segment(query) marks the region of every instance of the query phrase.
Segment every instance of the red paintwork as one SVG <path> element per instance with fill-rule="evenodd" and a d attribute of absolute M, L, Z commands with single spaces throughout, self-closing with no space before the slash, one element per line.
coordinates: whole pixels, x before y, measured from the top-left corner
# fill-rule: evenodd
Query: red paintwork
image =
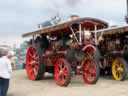
<path fill-rule="evenodd" d="M 55 55 L 55 52 L 54 54 L 51 47 L 50 49 L 48 49 L 44 52 L 43 57 L 43 64 L 47 65 L 48 66 L 55 66 L 56 63 L 59 58 L 65 58 L 66 50 L 66 49 L 55 50 L 57 51 Z"/>
<path fill-rule="evenodd" d="M 32 47 L 29 47 L 28 50 L 27 54 L 26 57 L 27 55 L 26 60 L 26 68 L 27 74 L 30 80 L 35 80 L 36 77 L 35 77 L 38 71 L 39 67 L 39 62 L 38 61 L 39 59 L 37 55 L 36 49 Z"/>
<path fill-rule="evenodd" d="M 96 75 L 96 68 L 95 63 L 91 60 L 88 60 L 84 61 L 84 62 L 82 66 L 82 76 L 85 83 L 91 84 L 93 81 L 94 79 L 95 81 Z"/>
<path fill-rule="evenodd" d="M 69 71 L 65 63 L 67 63 L 63 60 L 65 59 L 60 59 L 58 60 L 57 61 L 55 65 L 54 74 L 54 75 L 56 82 L 58 85 L 62 86 L 66 83 L 64 82 L 67 82 L 67 80 L 69 77 L 68 78 L 69 73 L 68 75 Z"/>
<path fill-rule="evenodd" d="M 89 44 L 85 46 L 84 46 L 82 50 L 85 51 L 89 51 L 89 52 L 93 51 L 97 51 L 96 50 L 95 46 L 94 46 L 90 44 Z"/>

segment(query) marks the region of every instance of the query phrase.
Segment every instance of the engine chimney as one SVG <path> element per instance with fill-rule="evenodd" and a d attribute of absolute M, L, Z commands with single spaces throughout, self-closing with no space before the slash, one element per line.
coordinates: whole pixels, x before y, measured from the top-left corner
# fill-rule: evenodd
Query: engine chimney
<path fill-rule="evenodd" d="M 128 1 L 128 0 L 126 0 L 126 9 L 127 7 L 126 11 L 127 11 L 126 13 L 125 20 L 128 25 Z"/>

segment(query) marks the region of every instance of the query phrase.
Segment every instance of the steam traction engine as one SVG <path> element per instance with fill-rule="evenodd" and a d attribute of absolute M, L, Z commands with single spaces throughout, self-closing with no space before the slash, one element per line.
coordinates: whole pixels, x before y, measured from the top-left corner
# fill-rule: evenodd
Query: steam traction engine
<path fill-rule="evenodd" d="M 73 20 L 63 23 L 55 25 L 50 26 L 39 30 L 37 31 L 24 34 L 23 37 L 32 36 L 34 38 L 30 40 L 28 50 L 26 56 L 26 69 L 28 77 L 31 80 L 38 80 L 43 78 L 45 72 L 48 72 L 53 74 L 57 84 L 61 86 L 66 86 L 69 84 L 71 77 L 74 74 L 79 75 L 81 74 L 85 83 L 92 84 L 96 83 L 98 79 L 99 75 L 99 67 L 96 60 L 95 55 L 96 48 L 95 46 L 96 42 L 95 37 L 95 33 L 91 33 L 91 31 L 95 31 L 94 30 L 106 28 L 108 25 L 104 22 L 100 20 L 92 18 L 80 18 Z"/>
<path fill-rule="evenodd" d="M 99 59 L 100 60 L 99 64 L 100 66 L 101 72 L 105 74 L 106 72 L 108 73 L 112 73 L 114 79 L 120 81 L 126 80 L 127 79 L 128 67 L 128 26 L 123 26 L 119 27 L 115 27 L 106 29 L 99 30 L 97 31 L 97 35 L 100 39 L 102 36 L 102 38 L 99 42 L 98 46 L 100 54 L 101 55 Z"/>

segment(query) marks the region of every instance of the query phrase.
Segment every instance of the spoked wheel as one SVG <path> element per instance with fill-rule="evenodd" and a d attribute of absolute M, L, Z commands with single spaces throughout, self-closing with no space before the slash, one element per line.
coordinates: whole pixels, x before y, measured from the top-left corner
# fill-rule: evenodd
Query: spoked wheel
<path fill-rule="evenodd" d="M 28 49 L 26 57 L 26 69 L 28 77 L 30 80 L 40 80 L 44 74 L 44 69 L 45 69 L 43 64 L 41 63 L 43 63 L 42 56 L 42 52 L 40 47 L 36 46 L 30 46 Z"/>
<path fill-rule="evenodd" d="M 99 67 L 96 60 L 88 59 L 87 59 L 83 61 L 82 64 L 82 76 L 85 83 L 90 84 L 95 84 L 97 81 L 99 77 Z"/>
<path fill-rule="evenodd" d="M 122 81 L 127 79 L 127 65 L 126 61 L 122 58 L 117 58 L 113 61 L 112 66 L 112 73 L 115 80 Z"/>
<path fill-rule="evenodd" d="M 55 65 L 54 72 L 54 76 L 57 84 L 61 86 L 66 86 L 70 83 L 71 77 L 71 67 L 67 61 L 63 59 L 59 59 L 56 63 Z"/>

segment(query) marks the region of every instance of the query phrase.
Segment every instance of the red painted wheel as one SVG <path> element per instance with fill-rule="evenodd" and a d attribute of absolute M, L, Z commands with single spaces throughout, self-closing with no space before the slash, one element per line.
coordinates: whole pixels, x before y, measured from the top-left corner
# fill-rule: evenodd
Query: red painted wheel
<path fill-rule="evenodd" d="M 99 69 L 98 65 L 96 61 L 91 59 L 88 59 L 82 62 L 82 76 L 85 83 L 90 84 L 95 84 L 97 81 L 99 77 Z"/>
<path fill-rule="evenodd" d="M 30 80 L 37 80 L 41 79 L 44 73 L 44 65 L 41 63 L 43 63 L 42 56 L 42 52 L 40 47 L 36 46 L 30 46 L 28 49 L 26 56 L 26 69 L 28 77 Z"/>
<path fill-rule="evenodd" d="M 71 77 L 71 67 L 67 61 L 63 59 L 59 59 L 59 61 L 58 59 L 55 65 L 54 72 L 54 76 L 57 84 L 61 86 L 66 86 L 70 83 Z"/>

